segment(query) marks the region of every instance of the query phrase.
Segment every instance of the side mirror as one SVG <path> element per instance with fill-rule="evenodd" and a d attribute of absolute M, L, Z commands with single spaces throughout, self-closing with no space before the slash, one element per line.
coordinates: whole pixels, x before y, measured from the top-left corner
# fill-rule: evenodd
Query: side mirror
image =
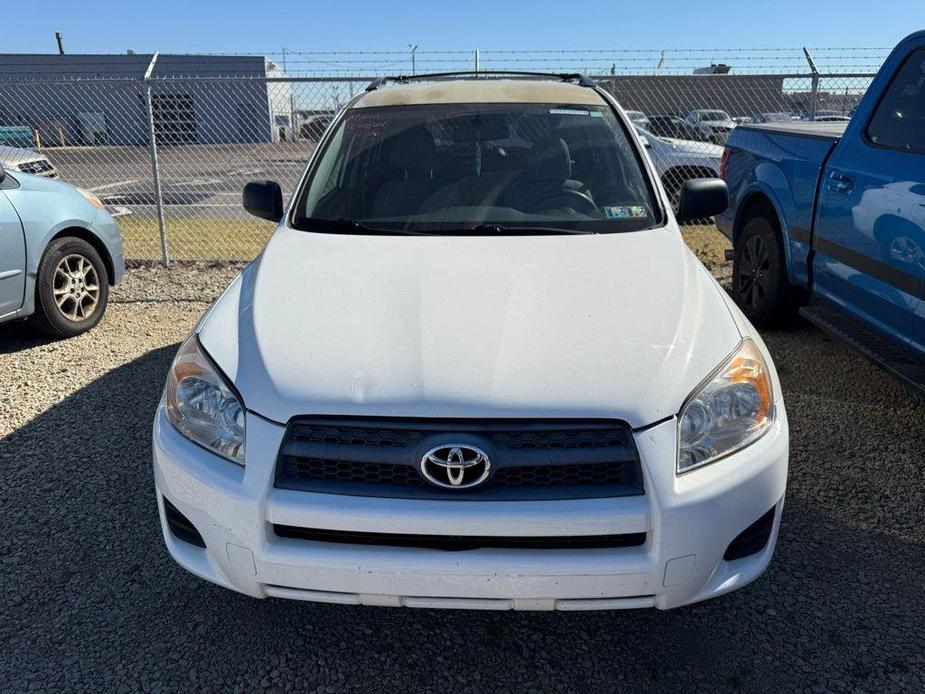
<path fill-rule="evenodd" d="M 279 184 L 274 181 L 253 181 L 246 184 L 243 191 L 243 206 L 246 211 L 259 218 L 279 222 L 283 215 L 283 207 L 282 192 Z"/>
<path fill-rule="evenodd" d="M 679 222 L 685 222 L 708 218 L 721 213 L 726 210 L 729 205 L 729 196 L 727 184 L 722 179 L 714 178 L 687 180 L 682 187 L 676 217 Z"/>

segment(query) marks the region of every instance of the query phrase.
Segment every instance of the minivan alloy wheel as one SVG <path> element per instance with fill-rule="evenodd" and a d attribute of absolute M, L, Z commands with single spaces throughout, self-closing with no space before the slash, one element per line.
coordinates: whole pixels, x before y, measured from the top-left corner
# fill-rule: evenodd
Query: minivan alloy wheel
<path fill-rule="evenodd" d="M 95 268 L 89 260 L 80 254 L 70 254 L 61 259 L 55 271 L 53 285 L 53 293 L 56 305 L 62 316 L 71 321 L 83 321 L 93 315 L 99 303 L 100 293 L 100 281 Z"/>

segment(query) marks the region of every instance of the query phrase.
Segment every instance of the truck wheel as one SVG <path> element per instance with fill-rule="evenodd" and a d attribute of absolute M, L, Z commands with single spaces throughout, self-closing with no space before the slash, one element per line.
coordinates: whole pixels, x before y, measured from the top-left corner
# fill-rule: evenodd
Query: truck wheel
<path fill-rule="evenodd" d="M 788 281 L 786 272 L 785 255 L 773 223 L 764 216 L 758 216 L 748 222 L 736 243 L 733 267 L 733 298 L 746 316 L 757 328 L 776 327 L 795 314 L 797 307 L 793 290 Z"/>
<path fill-rule="evenodd" d="M 51 242 L 45 250 L 38 269 L 36 289 L 36 309 L 32 319 L 37 329 L 52 337 L 65 338 L 76 336 L 90 330 L 101 320 L 108 302 L 109 286 L 105 265 L 96 250 L 84 240 L 73 237 L 62 237 Z"/>

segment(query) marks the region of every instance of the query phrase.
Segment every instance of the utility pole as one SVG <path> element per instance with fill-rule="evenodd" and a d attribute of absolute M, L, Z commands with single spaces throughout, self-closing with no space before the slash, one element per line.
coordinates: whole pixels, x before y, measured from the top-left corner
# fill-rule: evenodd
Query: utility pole
<path fill-rule="evenodd" d="M 418 45 L 413 43 L 413 45 L 409 43 L 408 46 L 411 52 L 412 77 L 416 74 L 415 55 Z"/>
<path fill-rule="evenodd" d="M 808 113 L 808 117 L 810 121 L 815 121 L 819 97 L 819 74 L 817 68 L 808 48 L 804 47 L 803 51 L 811 72 L 811 88 L 810 101 Z"/>
<path fill-rule="evenodd" d="M 65 52 L 63 46 L 63 37 L 61 32 L 55 32 L 55 38 L 57 42 L 59 54 L 64 56 Z"/>
<path fill-rule="evenodd" d="M 293 82 L 281 83 L 287 85 L 289 92 L 289 136 L 287 139 L 294 141 L 297 139 L 295 111 L 293 88 Z M 284 76 L 288 77 L 287 64 L 287 54 L 286 47 L 282 46 L 282 68 Z"/>
<path fill-rule="evenodd" d="M 149 145 L 152 170 L 152 178 L 155 190 L 155 197 L 162 256 L 162 263 L 166 268 L 170 265 L 163 207 L 163 199 L 160 179 L 157 143 L 157 127 L 155 115 L 151 82 L 154 69 L 160 53 L 155 51 L 144 75 L 144 81 L 146 88 L 146 105 L 148 124 Z"/>

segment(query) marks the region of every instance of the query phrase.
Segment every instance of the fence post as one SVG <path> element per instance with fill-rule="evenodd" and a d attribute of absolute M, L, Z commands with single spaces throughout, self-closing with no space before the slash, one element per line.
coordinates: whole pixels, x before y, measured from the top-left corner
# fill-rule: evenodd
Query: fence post
<path fill-rule="evenodd" d="M 477 75 L 480 71 L 480 53 L 479 49 L 475 49 L 475 72 Z"/>
<path fill-rule="evenodd" d="M 149 146 L 152 168 L 152 174 L 155 192 L 155 199 L 159 230 L 162 262 L 165 267 L 169 267 L 169 256 L 164 217 L 163 211 L 162 194 L 160 179 L 153 107 L 152 88 L 150 82 L 151 75 L 159 52 L 155 52 L 145 74 L 144 79 L 146 90 L 146 103 L 148 122 Z"/>
<path fill-rule="evenodd" d="M 819 87 L 819 74 L 816 66 L 808 48 L 804 47 L 803 51 L 811 72 L 811 92 L 808 117 L 810 121 L 814 121 L 816 117 L 818 103 Z"/>

